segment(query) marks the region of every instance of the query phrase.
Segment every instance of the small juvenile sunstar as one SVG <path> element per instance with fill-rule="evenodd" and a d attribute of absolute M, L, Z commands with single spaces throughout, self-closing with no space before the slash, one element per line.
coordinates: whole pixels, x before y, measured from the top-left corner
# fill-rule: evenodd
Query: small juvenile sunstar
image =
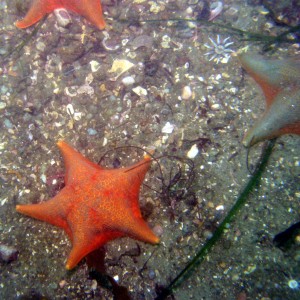
<path fill-rule="evenodd" d="M 216 41 L 209 37 L 210 43 L 211 44 L 204 44 L 204 46 L 210 50 L 206 53 L 204 55 L 209 57 L 209 61 L 214 61 L 218 64 L 219 62 L 226 63 L 227 63 L 230 58 L 232 53 L 234 52 L 233 50 L 228 47 L 234 43 L 230 41 L 230 37 L 228 37 L 222 40 L 218 34 Z"/>

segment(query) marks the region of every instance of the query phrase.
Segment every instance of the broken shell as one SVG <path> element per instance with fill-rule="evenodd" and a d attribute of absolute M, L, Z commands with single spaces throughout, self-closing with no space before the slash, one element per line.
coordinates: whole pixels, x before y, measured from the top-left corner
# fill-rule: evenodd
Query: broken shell
<path fill-rule="evenodd" d="M 212 21 L 214 19 L 222 12 L 223 8 L 223 3 L 220 1 L 215 1 L 217 2 L 213 2 L 210 6 L 210 14 L 209 21 Z"/>
<path fill-rule="evenodd" d="M 130 69 L 134 66 L 134 64 L 127 60 L 123 59 L 118 59 L 114 60 L 113 64 L 110 70 L 107 71 L 110 73 L 116 73 L 116 75 L 114 79 L 116 79 L 121 75 Z"/>
<path fill-rule="evenodd" d="M 171 39 L 168 35 L 164 35 L 162 38 L 162 40 L 161 44 L 162 48 L 168 48 L 172 47 L 170 45 Z"/>
<path fill-rule="evenodd" d="M 67 27 L 72 21 L 70 16 L 67 10 L 62 8 L 59 8 L 54 10 L 54 14 L 57 20 L 58 25 L 62 27 Z"/>
<path fill-rule="evenodd" d="M 68 104 L 66 107 L 66 110 L 69 115 L 72 116 L 74 115 L 74 111 L 75 112 L 72 104 Z"/>
<path fill-rule="evenodd" d="M 162 133 L 166 133 L 168 134 L 172 133 L 175 127 L 174 125 L 169 122 L 166 122 L 165 126 L 162 128 Z"/>
<path fill-rule="evenodd" d="M 197 144 L 194 144 L 190 149 L 187 154 L 187 157 L 191 159 L 195 158 L 199 152 L 199 150 L 197 146 Z"/>
<path fill-rule="evenodd" d="M 78 86 L 72 86 L 70 87 L 66 87 L 64 90 L 66 95 L 70 97 L 74 97 L 77 96 L 77 92 Z M 75 91 L 73 92 L 69 91 L 71 90 Z"/>
<path fill-rule="evenodd" d="M 190 86 L 185 86 L 182 90 L 181 98 L 184 100 L 187 100 L 191 98 L 192 96 L 192 90 Z"/>
<path fill-rule="evenodd" d="M 82 113 L 80 112 L 75 112 L 73 116 L 73 119 L 77 121 L 79 121 L 81 119 L 82 115 Z"/>
<path fill-rule="evenodd" d="M 106 51 L 113 52 L 118 50 L 121 46 L 119 45 L 109 46 L 107 43 L 107 42 L 110 37 L 108 32 L 107 31 L 103 31 L 104 39 L 103 37 L 102 44 Z"/>
<path fill-rule="evenodd" d="M 94 60 L 90 61 L 89 63 L 91 67 L 91 71 L 94 72 L 98 71 L 101 65 L 100 64 L 100 63 Z"/>
<path fill-rule="evenodd" d="M 138 86 L 134 88 L 133 87 L 132 91 L 139 96 L 146 96 L 148 94 L 147 90 L 141 87 L 142 86 Z"/>

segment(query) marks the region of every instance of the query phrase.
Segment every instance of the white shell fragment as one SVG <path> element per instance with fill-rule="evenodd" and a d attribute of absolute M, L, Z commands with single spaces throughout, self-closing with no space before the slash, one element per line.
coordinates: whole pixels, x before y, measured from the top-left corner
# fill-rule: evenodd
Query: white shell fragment
<path fill-rule="evenodd" d="M 81 119 L 82 115 L 82 113 L 80 112 L 75 112 L 74 108 L 72 104 L 68 104 L 66 107 L 66 110 L 67 112 L 72 118 L 73 119 L 76 121 L 79 121 Z"/>
<path fill-rule="evenodd" d="M 161 46 L 166 49 L 171 47 L 170 45 L 171 39 L 168 35 L 164 35 L 162 38 Z"/>
<path fill-rule="evenodd" d="M 121 75 L 130 69 L 134 66 L 134 64 L 127 60 L 123 59 L 118 59 L 114 60 L 113 64 L 110 70 L 107 71 L 110 73 L 116 73 L 116 75 L 114 78 L 115 80 Z"/>
<path fill-rule="evenodd" d="M 147 90 L 140 86 L 138 86 L 134 88 L 133 87 L 132 91 L 139 96 L 147 96 L 148 93 Z"/>
<path fill-rule="evenodd" d="M 100 63 L 94 60 L 90 61 L 89 63 L 91 67 L 91 70 L 93 73 L 98 71 L 101 65 L 100 64 Z"/>
<path fill-rule="evenodd" d="M 104 37 L 102 41 L 102 45 L 105 49 L 106 51 L 113 52 L 119 49 L 120 47 L 120 45 L 110 46 L 109 46 L 107 42 L 110 38 L 109 33 L 107 31 L 103 31 L 103 33 Z"/>
<path fill-rule="evenodd" d="M 191 159 L 195 158 L 199 152 L 199 150 L 197 146 L 197 144 L 194 144 L 190 149 L 187 154 L 187 157 Z"/>
<path fill-rule="evenodd" d="M 82 113 L 80 112 L 75 112 L 73 116 L 73 118 L 75 121 L 79 121 L 81 118 L 82 117 Z"/>
<path fill-rule="evenodd" d="M 70 16 L 67 10 L 63 8 L 59 8 L 54 10 L 54 14 L 57 20 L 58 25 L 62 27 L 67 27 L 72 21 Z"/>
<path fill-rule="evenodd" d="M 217 211 L 222 210 L 224 210 L 224 205 L 218 205 L 216 208 Z"/>
<path fill-rule="evenodd" d="M 73 116 L 75 111 L 73 105 L 72 104 L 68 104 L 66 107 L 66 109 L 67 113 L 71 116 Z"/>
<path fill-rule="evenodd" d="M 162 133 L 164 133 L 169 134 L 173 132 L 175 126 L 169 122 L 166 122 L 165 126 L 162 128 Z"/>
<path fill-rule="evenodd" d="M 135 83 L 135 79 L 131 76 L 126 76 L 128 77 L 124 77 L 122 80 L 122 82 L 125 86 L 129 86 L 134 84 Z"/>
<path fill-rule="evenodd" d="M 182 90 L 181 98 L 184 100 L 187 100 L 191 98 L 192 96 L 192 90 L 190 86 L 184 86 Z"/>

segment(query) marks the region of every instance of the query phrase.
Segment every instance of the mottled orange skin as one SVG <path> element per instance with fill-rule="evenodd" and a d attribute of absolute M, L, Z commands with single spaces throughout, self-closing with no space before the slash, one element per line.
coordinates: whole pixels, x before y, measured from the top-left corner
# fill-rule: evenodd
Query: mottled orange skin
<path fill-rule="evenodd" d="M 60 8 L 64 8 L 68 10 L 72 11 L 84 17 L 101 30 L 105 28 L 105 22 L 103 17 L 101 4 L 100 0 L 32 0 L 31 6 L 28 12 L 25 17 L 21 20 L 16 22 L 15 25 L 19 28 L 26 28 L 33 25 L 41 19 L 46 15 L 50 13 L 54 10 Z"/>
<path fill-rule="evenodd" d="M 137 163 L 130 167 L 119 169 L 105 169 L 83 157 L 80 153 L 75 150 L 63 141 L 59 141 L 57 144 L 60 149 L 64 159 L 66 169 L 65 182 L 65 187 L 53 198 L 49 200 L 38 204 L 24 205 L 17 205 L 16 210 L 21 213 L 29 216 L 49 223 L 64 229 L 70 238 L 73 246 L 70 254 L 67 260 L 66 268 L 71 269 L 75 267 L 81 259 L 91 252 L 102 246 L 109 241 L 122 236 L 128 236 L 146 242 L 154 244 L 158 243 L 159 239 L 151 230 L 141 216 L 138 200 L 140 187 L 149 168 L 151 163 L 150 157 L 146 156 L 142 161 Z"/>

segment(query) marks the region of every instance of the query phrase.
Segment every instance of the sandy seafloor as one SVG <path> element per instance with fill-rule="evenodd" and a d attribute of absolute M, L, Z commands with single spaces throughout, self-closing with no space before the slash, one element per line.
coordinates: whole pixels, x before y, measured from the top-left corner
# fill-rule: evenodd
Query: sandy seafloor
<path fill-rule="evenodd" d="M 16 248 L 19 252 L 18 258 L 10 263 L 0 262 L 0 299 L 113 299 L 113 293 L 91 278 L 85 259 L 70 273 L 64 267 L 71 245 L 63 230 L 19 214 L 15 210 L 16 203 L 35 203 L 52 197 L 63 187 L 63 161 L 55 143 L 62 138 L 91 160 L 97 162 L 107 150 L 112 150 L 104 161 L 106 166 L 118 165 L 127 166 L 143 156 L 142 152 L 128 147 L 116 151 L 116 147 L 132 145 L 147 148 L 155 147 L 157 157 L 164 156 L 161 162 L 166 184 L 181 167 L 182 175 L 169 199 L 151 189 L 161 190 L 160 172 L 155 162 L 144 182 L 153 189 L 143 186 L 140 196 L 140 204 L 148 223 L 161 233 L 161 244 L 154 246 L 128 238 L 116 239 L 105 246 L 105 272 L 127 289 L 131 299 L 155 299 L 158 286 L 166 286 L 202 246 L 231 207 L 249 178 L 246 162 L 246 152 L 241 142 L 244 134 L 264 111 L 264 99 L 259 87 L 249 75 L 243 73 L 236 57 L 217 63 L 204 54 L 210 51 L 203 44 L 210 44 L 209 36 L 213 40 L 229 38 L 234 43 L 227 47 L 235 51 L 248 46 L 252 52 L 261 52 L 263 44 L 244 41 L 220 28 L 198 24 L 196 29 L 184 22 L 176 26 L 169 22 L 146 23 L 138 24 L 137 20 L 191 17 L 202 1 L 118 1 L 118 6 L 107 0 L 103 4 L 109 37 L 103 45 L 104 34 L 78 15 L 71 14 L 72 24 L 66 28 L 59 26 L 57 18 L 52 13 L 20 52 L 6 56 L 32 32 L 33 28 L 22 30 L 15 28 L 14 22 L 24 16 L 30 1 L 6 1 L 0 0 L 1 32 L 0 57 L 1 129 L 0 152 L 1 169 L 0 212 L 0 243 Z M 294 244 L 285 252 L 274 246 L 272 238 L 299 220 L 300 137 L 285 136 L 278 139 L 272 155 L 259 186 L 251 195 L 236 219 L 206 259 L 182 285 L 174 291 L 174 299 L 300 299 L 300 289 L 288 286 L 291 282 L 300 284 L 300 245 Z M 275 35 L 287 28 L 276 26 L 259 1 L 226 1 L 222 13 L 214 20 L 245 30 Z M 193 159 L 195 177 L 190 184 L 186 174 L 189 170 L 186 164 L 167 155 L 185 158 L 193 145 L 197 145 L 200 151 Z M 263 55 L 275 57 L 299 56 L 299 46 L 294 44 L 281 44 L 274 51 Z M 132 63 L 131 68 L 119 76 L 109 70 L 118 58 Z M 250 167 L 256 164 L 264 143 L 251 148 L 249 159 Z M 188 85 L 193 93 L 182 100 L 182 90 Z M 122 81 L 127 76 L 134 78 L 134 83 L 128 86 L 128 78 Z M 166 122 L 172 126 L 172 132 L 166 133 Z M 180 192 L 188 185 L 187 193 L 180 198 Z"/>

